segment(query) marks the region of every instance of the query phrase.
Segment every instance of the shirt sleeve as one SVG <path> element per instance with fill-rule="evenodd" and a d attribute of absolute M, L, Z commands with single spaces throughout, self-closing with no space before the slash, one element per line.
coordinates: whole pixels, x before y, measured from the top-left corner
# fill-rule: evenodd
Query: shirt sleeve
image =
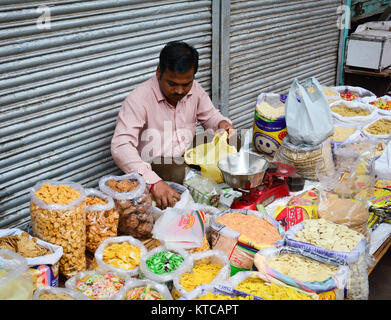
<path fill-rule="evenodd" d="M 220 122 L 224 120 L 232 124 L 231 120 L 228 118 L 223 116 L 220 111 L 215 108 L 210 98 L 203 88 L 200 87 L 201 92 L 200 96 L 199 103 L 197 110 L 197 119 L 206 130 L 209 129 L 216 131 Z"/>
<path fill-rule="evenodd" d="M 137 149 L 139 141 L 139 135 L 145 124 L 146 120 L 146 113 L 145 109 L 134 101 L 128 96 L 124 101 L 121 107 L 117 118 L 115 131 L 111 143 L 111 153 L 115 163 L 124 173 L 136 172 L 143 176 L 147 184 L 153 184 L 161 180 L 162 180 L 152 169 L 150 164 L 142 160 Z"/>

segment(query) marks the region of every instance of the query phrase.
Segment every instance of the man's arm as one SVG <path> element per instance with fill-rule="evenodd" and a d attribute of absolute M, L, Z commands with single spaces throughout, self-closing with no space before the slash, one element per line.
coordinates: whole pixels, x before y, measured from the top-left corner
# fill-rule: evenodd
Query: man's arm
<path fill-rule="evenodd" d="M 148 184 L 153 184 L 161 180 L 161 179 L 152 169 L 150 164 L 142 160 L 136 147 L 138 146 L 139 140 L 139 135 L 145 124 L 146 120 L 146 114 L 144 108 L 137 106 L 128 96 L 124 101 L 120 109 L 117 119 L 116 126 L 111 143 L 111 153 L 115 162 L 120 169 L 126 173 L 135 172 L 141 174 Z"/>

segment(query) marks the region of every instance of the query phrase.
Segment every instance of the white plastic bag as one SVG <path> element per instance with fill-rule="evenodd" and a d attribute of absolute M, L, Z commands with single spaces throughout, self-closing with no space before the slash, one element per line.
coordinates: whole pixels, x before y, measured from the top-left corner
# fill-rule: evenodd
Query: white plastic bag
<path fill-rule="evenodd" d="M 62 288 L 45 286 L 40 288 L 35 291 L 32 300 L 83 300 L 87 300 L 86 296 L 74 290 L 67 288 Z M 47 294 L 51 295 L 51 299 L 43 299 L 40 297 L 44 295 Z M 59 298 L 62 294 L 63 295 L 65 299 Z M 57 299 L 56 298 L 57 295 Z"/>
<path fill-rule="evenodd" d="M 99 270 L 113 272 L 115 272 L 121 275 L 130 277 L 138 275 L 139 271 L 139 264 L 136 268 L 128 270 L 122 268 L 118 268 L 114 266 L 103 261 L 103 255 L 105 248 L 113 244 L 126 242 L 133 246 L 137 246 L 140 250 L 140 258 L 147 253 L 147 249 L 145 247 L 142 242 L 130 236 L 121 236 L 117 237 L 113 237 L 106 239 L 102 242 L 98 248 L 95 253 L 95 257 Z"/>
<path fill-rule="evenodd" d="M 168 208 L 165 213 L 155 223 L 153 230 L 153 238 L 158 239 L 163 244 L 178 248 L 185 249 L 197 248 L 201 246 L 205 232 L 205 216 L 204 212 L 200 210 L 180 209 Z"/>
<path fill-rule="evenodd" d="M 360 101 L 362 102 L 364 98 L 372 97 L 376 97 L 376 95 L 372 92 L 371 91 L 361 87 L 344 85 L 345 86 L 335 86 L 330 88 L 333 89 L 337 91 L 341 100 L 343 100 L 341 94 L 348 92 L 356 96 L 352 101 L 357 102 L 355 101 Z"/>
<path fill-rule="evenodd" d="M 352 102 L 342 100 L 334 102 L 330 105 L 330 109 L 333 119 L 334 125 L 340 125 L 344 126 L 355 127 L 361 129 L 367 124 L 372 121 L 376 119 L 378 115 L 377 110 L 374 106 L 357 101 L 358 102 Z M 344 116 L 338 113 L 333 111 L 332 108 L 339 106 L 345 107 L 351 109 L 361 109 L 369 112 L 369 115 L 348 116 Z"/>
<path fill-rule="evenodd" d="M 374 163 L 374 171 L 375 177 L 376 175 L 378 179 L 391 180 L 391 141 L 389 142 L 388 142 L 387 146 L 383 153 Z"/>
<path fill-rule="evenodd" d="M 226 254 L 219 250 L 210 250 L 206 251 L 200 252 L 190 255 L 191 262 L 188 266 L 175 276 L 173 280 L 174 289 L 178 292 L 180 296 L 186 295 L 193 290 L 187 291 L 183 286 L 180 281 L 180 280 L 184 273 L 191 273 L 194 266 L 201 262 L 202 263 L 205 258 L 209 258 L 211 264 L 217 264 L 222 267 L 218 273 L 213 280 L 209 283 L 204 283 L 204 284 L 213 286 L 222 282 L 228 279 L 230 275 L 230 263 Z"/>
<path fill-rule="evenodd" d="M 167 184 L 177 192 L 180 194 L 180 201 L 176 202 L 174 207 L 172 208 L 179 209 L 183 209 L 187 208 L 194 203 L 194 201 L 191 195 L 189 190 L 184 186 L 174 182 L 168 181 L 166 181 Z M 165 213 L 167 209 L 163 210 L 153 205 L 152 204 L 151 210 L 155 221 L 163 214 Z"/>
<path fill-rule="evenodd" d="M 0 300 L 31 300 L 33 295 L 33 283 L 31 275 L 28 271 L 27 259 L 9 249 L 0 249 Z"/>
<path fill-rule="evenodd" d="M 127 299 L 126 296 L 129 290 L 136 288 L 143 287 L 147 287 L 154 290 L 158 292 L 158 294 L 163 298 L 159 300 L 173 300 L 171 294 L 166 285 L 150 280 L 147 279 L 143 280 L 133 279 L 133 278 L 126 282 L 124 286 L 120 289 L 118 293 L 113 296 L 110 300 L 134 300 L 132 299 Z M 156 300 L 151 298 L 146 298 L 148 299 L 135 299 L 138 300 Z M 158 300 L 160 299 L 155 299 Z"/>
<path fill-rule="evenodd" d="M 370 97 L 366 97 L 362 99 L 364 103 L 366 103 L 372 105 L 376 107 L 378 111 L 378 114 L 387 116 L 391 116 L 391 100 L 391 96 L 387 95 L 385 95 L 381 97 L 372 96 Z M 387 105 L 386 104 L 390 105 L 389 109 Z"/>
<path fill-rule="evenodd" d="M 321 86 L 315 78 L 311 77 L 305 81 L 304 86 L 301 85 L 297 79 L 294 80 L 290 88 L 286 104 L 286 122 L 288 134 L 292 143 L 296 145 L 317 145 L 321 143 L 332 134 L 334 129 L 329 104 Z M 307 88 L 313 88 L 313 92 L 308 91 Z"/>
<path fill-rule="evenodd" d="M 381 120 L 391 122 L 391 116 L 378 116 L 364 127 L 362 130 L 363 134 L 368 137 L 373 139 L 373 140 L 386 142 L 390 141 L 391 137 L 391 132 L 382 134 L 382 132 L 379 132 L 379 134 L 376 134 L 368 132 L 368 128 L 375 124 L 377 122 Z"/>
<path fill-rule="evenodd" d="M 190 259 L 190 255 L 184 250 L 179 249 L 175 248 L 170 248 L 164 245 L 155 248 L 151 250 L 145 255 L 141 258 L 140 265 L 140 279 L 149 279 L 161 283 L 166 283 L 173 280 L 177 274 L 181 272 L 182 270 L 187 268 L 192 263 Z M 167 251 L 171 252 L 182 257 L 183 259 L 182 263 L 180 264 L 178 268 L 170 272 L 159 274 L 157 274 L 150 270 L 147 264 L 147 260 L 148 260 L 156 254 Z"/>

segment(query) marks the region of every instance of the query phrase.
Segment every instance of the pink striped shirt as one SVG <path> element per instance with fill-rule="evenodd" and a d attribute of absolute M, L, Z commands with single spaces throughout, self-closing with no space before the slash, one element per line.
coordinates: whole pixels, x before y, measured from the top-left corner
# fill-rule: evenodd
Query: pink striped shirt
<path fill-rule="evenodd" d="M 154 76 L 137 87 L 126 97 L 119 112 L 113 137 L 111 143 L 111 152 L 114 160 L 118 167 L 126 173 L 137 172 L 143 176 L 148 184 L 155 183 L 162 179 L 151 169 L 150 161 L 157 157 L 181 157 L 187 149 L 191 146 L 195 133 L 197 121 L 206 129 L 216 130 L 220 121 L 225 120 L 231 123 L 229 119 L 223 116 L 213 105 L 208 95 L 198 82 L 194 80 L 191 89 L 185 97 L 178 102 L 176 108 L 169 104 L 159 88 L 158 78 Z"/>

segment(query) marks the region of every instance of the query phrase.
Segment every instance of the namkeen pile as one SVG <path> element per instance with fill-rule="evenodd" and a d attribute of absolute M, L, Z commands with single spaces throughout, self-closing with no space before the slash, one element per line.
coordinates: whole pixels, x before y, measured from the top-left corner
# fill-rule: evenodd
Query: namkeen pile
<path fill-rule="evenodd" d="M 193 299 L 194 300 L 253 300 L 255 299 L 251 296 L 244 296 L 246 297 L 240 296 L 236 296 L 232 297 L 228 295 L 222 294 L 214 294 L 210 292 L 209 293 L 201 297 Z"/>
<path fill-rule="evenodd" d="M 375 135 L 387 135 L 391 133 L 391 121 L 389 120 L 384 119 L 380 119 L 378 120 L 366 128 L 364 129 L 369 133 Z"/>
<path fill-rule="evenodd" d="M 158 291 L 154 289 L 149 285 L 142 287 L 137 287 L 130 289 L 126 292 L 122 298 L 122 300 L 164 300 L 164 298 Z"/>
<path fill-rule="evenodd" d="M 134 190 L 138 187 L 139 183 L 138 181 L 131 181 L 130 179 L 126 179 L 119 181 L 113 180 L 115 179 L 111 179 L 107 181 L 107 185 L 112 189 L 115 191 L 120 192 L 130 192 Z"/>
<path fill-rule="evenodd" d="M 276 227 L 264 219 L 253 215 L 246 215 L 239 212 L 230 212 L 223 215 L 216 219 L 216 222 L 228 227 L 232 230 L 236 231 L 252 240 L 257 243 L 261 243 L 272 244 L 279 240 L 283 239 L 282 238 L 278 231 Z"/>
<path fill-rule="evenodd" d="M 109 273 L 103 274 L 86 275 L 82 277 L 76 282 L 75 289 L 80 292 L 92 299 L 96 300 L 107 299 L 117 293 L 125 283 L 123 279 L 116 275 Z"/>
<path fill-rule="evenodd" d="M 33 237 L 30 240 L 29 234 L 23 231 L 20 235 L 6 236 L 0 238 L 0 249 L 7 249 L 17 253 L 21 255 L 26 258 L 30 258 L 39 257 L 51 253 L 51 251 L 38 244 L 37 243 L 37 238 Z"/>
<path fill-rule="evenodd" d="M 337 113 L 342 116 L 347 117 L 362 116 L 366 116 L 370 115 L 370 111 L 364 109 L 358 108 L 350 108 L 345 106 L 339 105 L 335 105 L 337 106 L 332 106 L 331 109 L 333 112 Z"/>
<path fill-rule="evenodd" d="M 50 293 L 43 293 L 39 295 L 39 300 L 75 300 L 74 298 L 69 295 L 65 293 L 56 293 L 58 294 Z"/>
<path fill-rule="evenodd" d="M 112 265 L 117 268 L 125 269 L 126 270 L 130 270 L 134 269 L 139 266 L 141 252 L 139 247 L 131 244 L 127 242 L 121 243 L 114 243 L 106 247 L 103 251 L 103 262 Z"/>
<path fill-rule="evenodd" d="M 51 203 L 56 204 L 69 204 L 73 201 L 77 199 L 81 196 L 80 192 L 66 185 L 55 185 L 55 186 L 48 184 L 44 184 L 35 194 L 37 197 L 46 203 L 51 204 Z"/>
<path fill-rule="evenodd" d="M 257 112 L 262 116 L 265 118 L 272 120 L 276 120 L 280 117 L 285 116 L 285 106 L 282 102 L 277 105 L 273 106 L 268 103 L 264 101 L 262 101 L 256 107 Z"/>
<path fill-rule="evenodd" d="M 344 141 L 356 131 L 356 128 L 346 128 L 342 127 L 334 126 L 334 133 L 331 137 L 334 141 L 339 142 L 340 142 Z"/>
<path fill-rule="evenodd" d="M 213 281 L 213 280 L 217 275 L 220 271 L 222 267 L 217 264 L 205 264 L 201 263 L 194 266 L 191 272 L 187 272 L 182 275 L 179 281 L 185 290 L 189 292 L 199 286 L 203 284 L 207 284 Z"/>
<path fill-rule="evenodd" d="M 255 296 L 263 298 L 265 300 L 312 300 L 310 296 L 306 294 L 299 292 L 293 288 L 283 286 L 279 286 L 274 283 L 267 283 L 261 279 L 257 277 L 249 277 L 238 284 L 235 289 Z"/>
<path fill-rule="evenodd" d="M 300 281 L 311 282 L 320 281 L 324 281 L 328 278 L 336 274 L 338 267 L 320 262 L 315 260 L 304 257 L 294 254 L 283 253 L 276 257 L 272 257 L 267 261 L 267 265 L 271 268 L 283 274 Z"/>
<path fill-rule="evenodd" d="M 357 232 L 347 227 L 346 225 L 333 223 L 324 219 L 315 219 L 313 220 L 305 220 L 305 224 L 304 228 L 297 232 L 295 236 L 295 240 L 309 243 L 328 250 L 344 252 L 348 252 L 352 251 L 363 238 L 363 236 Z"/>

